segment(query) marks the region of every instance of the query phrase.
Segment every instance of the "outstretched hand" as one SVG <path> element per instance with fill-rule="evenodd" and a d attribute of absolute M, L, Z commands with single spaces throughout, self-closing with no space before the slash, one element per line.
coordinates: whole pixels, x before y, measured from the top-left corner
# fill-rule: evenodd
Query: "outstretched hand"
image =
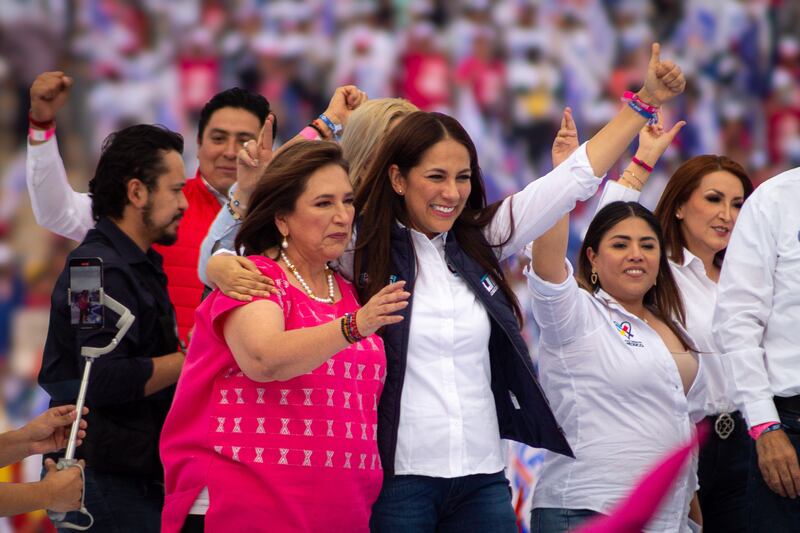
<path fill-rule="evenodd" d="M 571 108 L 566 107 L 563 112 L 560 128 L 554 141 L 551 151 L 553 168 L 555 168 L 568 158 L 580 145 L 578 135 L 577 128 L 572 116 Z"/>
<path fill-rule="evenodd" d="M 52 407 L 34 419 L 21 429 L 29 443 L 31 454 L 41 454 L 53 452 L 66 447 L 69 437 L 71 426 L 78 415 L 74 405 L 65 405 L 58 407 Z M 87 425 L 86 420 L 82 419 L 80 423 L 80 428 L 75 445 L 80 445 L 85 437 Z M 83 407 L 83 415 L 88 414 L 88 407 Z"/>
<path fill-rule="evenodd" d="M 270 112 L 256 140 L 248 140 L 237 154 L 237 198 L 247 205 L 250 196 L 255 189 L 266 168 L 274 156 L 273 145 L 273 125 L 276 117 Z"/>
<path fill-rule="evenodd" d="M 662 112 L 658 112 L 657 116 L 658 120 L 654 125 L 647 124 L 640 130 L 639 137 L 639 146 L 637 150 L 637 158 L 654 167 L 656 163 L 673 141 L 680 130 L 686 125 L 686 121 L 681 120 L 674 124 L 671 129 L 665 131 Z"/>
<path fill-rule="evenodd" d="M 368 100 L 367 94 L 354 85 L 348 85 L 346 86 L 338 87 L 335 91 L 324 114 L 335 123 L 345 126 L 351 113 L 363 103 Z"/>
<path fill-rule="evenodd" d="M 653 43 L 644 86 L 639 93 L 640 98 L 646 103 L 658 107 L 680 94 L 684 91 L 686 83 L 685 77 L 680 67 L 670 60 L 662 61 L 660 54 L 660 43 Z"/>
<path fill-rule="evenodd" d="M 73 84 L 73 79 L 65 74 L 61 71 L 53 71 L 51 72 L 45 72 L 36 77 L 30 89 L 31 109 L 30 108 L 31 116 L 34 120 L 42 122 L 49 122 L 55 119 L 56 113 L 66 102 L 68 98 L 70 88 Z"/>

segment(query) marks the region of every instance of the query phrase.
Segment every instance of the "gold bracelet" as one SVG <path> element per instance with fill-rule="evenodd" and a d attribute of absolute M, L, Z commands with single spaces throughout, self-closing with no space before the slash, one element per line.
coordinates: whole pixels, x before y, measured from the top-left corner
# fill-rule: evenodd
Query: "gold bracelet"
<path fill-rule="evenodd" d="M 633 178 L 638 184 L 638 188 L 635 184 L 631 183 L 634 189 L 641 192 L 644 185 L 644 182 L 639 178 L 635 174 L 632 170 L 626 168 L 623 172 L 622 177 L 625 178 L 629 174 L 631 178 Z"/>

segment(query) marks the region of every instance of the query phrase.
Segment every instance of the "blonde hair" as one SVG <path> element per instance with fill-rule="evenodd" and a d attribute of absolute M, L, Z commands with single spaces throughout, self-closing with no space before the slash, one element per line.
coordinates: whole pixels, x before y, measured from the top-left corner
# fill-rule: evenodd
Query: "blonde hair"
<path fill-rule="evenodd" d="M 358 107 L 351 115 L 344 130 L 340 145 L 345 159 L 348 161 L 350 168 L 349 177 L 356 192 L 363 177 L 379 144 L 394 121 L 418 110 L 411 102 L 401 98 L 381 98 L 373 100 L 369 100 Z"/>

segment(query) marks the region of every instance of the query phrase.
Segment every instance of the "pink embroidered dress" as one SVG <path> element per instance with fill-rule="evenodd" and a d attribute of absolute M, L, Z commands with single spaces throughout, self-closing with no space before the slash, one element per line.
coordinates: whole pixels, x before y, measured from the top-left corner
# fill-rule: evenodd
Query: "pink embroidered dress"
<path fill-rule="evenodd" d="M 222 331 L 227 312 L 247 303 L 236 301 L 215 290 L 196 310 L 196 327 L 171 409 L 163 428 L 160 447 L 166 478 L 166 498 L 162 518 L 162 532 L 179 532 L 188 513 L 203 488 L 207 487 L 209 504 L 205 517 L 206 532 L 261 531 L 367 531 L 371 506 L 378 497 L 383 477 L 377 446 L 377 406 L 385 378 L 385 355 L 382 340 L 375 334 L 341 351 L 313 371 L 289 380 L 261 383 L 250 380 L 241 372 L 225 342 Z M 269 297 L 283 309 L 286 330 L 318 326 L 359 308 L 352 285 L 336 274 L 342 298 L 333 304 L 318 303 L 288 282 L 285 273 L 274 261 L 260 256 L 250 257 L 265 275 L 273 279 L 282 294 Z"/>

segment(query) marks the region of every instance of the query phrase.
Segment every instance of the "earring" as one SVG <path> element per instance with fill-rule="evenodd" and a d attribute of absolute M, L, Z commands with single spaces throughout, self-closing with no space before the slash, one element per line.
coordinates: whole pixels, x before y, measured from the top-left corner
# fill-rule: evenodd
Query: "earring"
<path fill-rule="evenodd" d="M 591 274 L 590 279 L 592 286 L 596 286 L 598 283 L 598 277 L 597 272 L 593 269 Z"/>
<path fill-rule="evenodd" d="M 677 215 L 675 215 L 678 220 L 682 220 L 682 216 L 678 213 L 675 214 Z"/>
<path fill-rule="evenodd" d="M 283 250 L 288 249 L 289 245 L 286 236 L 283 236 L 283 239 L 281 243 L 281 247 Z"/>

